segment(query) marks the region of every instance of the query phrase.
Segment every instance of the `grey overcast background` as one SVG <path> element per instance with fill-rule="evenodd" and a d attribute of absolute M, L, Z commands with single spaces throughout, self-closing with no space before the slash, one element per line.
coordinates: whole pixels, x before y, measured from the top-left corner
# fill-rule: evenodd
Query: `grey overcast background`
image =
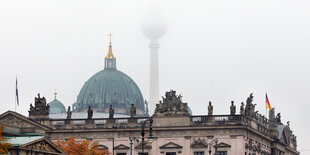
<path fill-rule="evenodd" d="M 254 100 L 260 113 L 265 114 L 265 92 L 267 92 L 272 106 L 282 115 L 282 122 L 291 121 L 291 127 L 297 136 L 298 148 L 302 154 L 310 154 L 309 134 L 310 112 L 310 0 L 167 0 L 161 2 L 161 10 L 167 22 L 168 28 L 166 35 L 160 40 L 160 94 L 164 95 L 165 91 L 173 89 L 184 96 L 183 100 L 189 104 L 194 114 L 207 114 L 207 104 L 210 99 L 214 105 L 214 114 L 228 114 L 231 100 L 235 101 L 239 109 L 240 103 L 246 100 L 250 93 L 254 93 Z M 140 88 L 145 99 L 149 98 L 149 58 L 148 39 L 143 36 L 141 29 L 141 22 L 150 7 L 147 0 L 94 0 L 90 1 L 74 0 L 0 0 L 0 94 L 1 104 L 0 113 L 10 110 L 14 110 L 15 94 L 15 78 L 17 74 L 20 99 L 20 104 L 16 111 L 28 116 L 29 104 L 34 102 L 34 97 L 39 93 L 47 98 L 48 103 L 55 98 L 53 94 L 56 89 L 58 93 L 57 98 L 67 106 L 72 105 L 75 101 L 80 90 L 85 81 L 104 67 L 104 58 L 108 50 L 108 33 L 114 33 L 112 40 L 113 51 L 117 59 L 117 68 L 133 78 Z"/>

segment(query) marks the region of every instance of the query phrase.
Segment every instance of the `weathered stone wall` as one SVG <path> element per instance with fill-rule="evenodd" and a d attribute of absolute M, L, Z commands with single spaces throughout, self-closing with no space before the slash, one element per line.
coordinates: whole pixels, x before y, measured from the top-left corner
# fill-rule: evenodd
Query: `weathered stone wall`
<path fill-rule="evenodd" d="M 149 152 L 150 155 L 154 155 L 161 154 L 166 152 L 173 151 L 180 155 L 189 155 L 196 151 L 204 151 L 206 155 L 209 151 L 210 145 L 206 148 L 192 148 L 191 144 L 199 138 L 204 140 L 208 143 L 215 139 L 218 139 L 218 145 L 223 145 L 217 149 L 220 151 L 227 151 L 229 155 L 238 155 L 243 154 L 246 152 L 259 154 L 258 151 L 254 151 L 251 147 L 246 147 L 247 139 L 256 144 L 265 147 L 270 150 L 273 139 L 268 136 L 268 130 L 259 130 L 257 123 L 248 119 L 243 116 L 238 115 L 236 116 L 211 116 L 189 116 L 167 117 L 153 117 L 153 134 L 155 138 L 151 144 L 151 149 L 145 149 L 145 152 Z M 71 120 L 71 123 L 59 126 L 51 126 L 55 129 L 47 135 L 53 140 L 64 139 L 70 136 L 79 139 L 86 139 L 99 142 L 99 144 L 106 146 L 112 153 L 114 147 L 114 153 L 119 152 L 129 153 L 130 149 L 130 137 L 134 138 L 132 149 L 135 154 L 136 154 L 142 150 L 134 148 L 141 142 L 141 128 L 142 122 L 149 118 L 119 118 L 111 120 L 106 120 L 106 123 L 101 125 L 95 124 L 96 119 L 87 124 L 87 120 L 84 121 L 85 124 L 73 124 L 72 121 L 82 121 L 80 120 Z M 147 141 L 149 134 L 149 125 L 147 121 L 145 129 L 145 140 Z M 169 146 L 165 148 L 161 148 L 164 144 L 173 143 L 173 145 L 178 145 L 183 147 L 179 148 L 175 146 Z M 129 147 L 121 149 L 117 148 L 120 144 Z M 211 147 L 211 151 L 214 152 L 214 143 Z"/>

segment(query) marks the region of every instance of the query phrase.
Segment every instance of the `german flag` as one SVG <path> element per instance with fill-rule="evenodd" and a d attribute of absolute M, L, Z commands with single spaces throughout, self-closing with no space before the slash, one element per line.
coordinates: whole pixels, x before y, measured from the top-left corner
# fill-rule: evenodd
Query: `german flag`
<path fill-rule="evenodd" d="M 267 94 L 266 92 L 266 109 L 267 109 L 271 110 L 272 108 L 269 101 Z"/>

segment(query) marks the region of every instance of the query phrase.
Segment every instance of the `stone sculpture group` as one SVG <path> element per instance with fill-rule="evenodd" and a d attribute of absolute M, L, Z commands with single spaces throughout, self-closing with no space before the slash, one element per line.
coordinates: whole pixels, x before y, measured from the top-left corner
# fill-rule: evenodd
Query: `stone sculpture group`
<path fill-rule="evenodd" d="M 30 110 L 28 111 L 29 113 L 29 117 L 41 116 L 45 116 L 48 117 L 49 113 L 49 108 L 50 108 L 49 104 L 46 103 L 46 101 L 45 97 L 41 98 L 39 93 L 37 98 L 36 96 L 35 99 L 35 105 L 34 107 L 31 103 L 30 106 Z"/>
<path fill-rule="evenodd" d="M 189 116 L 188 107 L 187 103 L 183 103 L 182 100 L 182 95 L 176 95 L 176 91 L 171 90 L 165 93 L 165 97 L 162 97 L 162 102 L 161 100 L 159 104 L 156 104 L 155 112 L 154 112 L 153 116 L 167 116 L 172 115 L 185 116 Z"/>

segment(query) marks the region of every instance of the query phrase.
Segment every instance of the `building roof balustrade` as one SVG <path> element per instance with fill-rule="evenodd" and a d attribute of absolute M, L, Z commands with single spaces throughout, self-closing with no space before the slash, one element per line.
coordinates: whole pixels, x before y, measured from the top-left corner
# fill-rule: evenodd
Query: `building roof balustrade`
<path fill-rule="evenodd" d="M 50 119 L 50 124 L 52 128 L 63 129 L 68 129 L 76 127 L 87 128 L 110 128 L 137 127 L 141 126 L 141 122 L 142 123 L 150 117 L 136 117 L 130 118 L 126 117 L 127 118 L 104 118 L 82 119 Z M 189 126 L 242 126 L 246 126 L 256 130 L 264 134 L 268 134 L 268 124 L 263 122 L 259 122 L 258 119 L 247 117 L 249 116 L 241 115 L 196 115 L 192 116 L 189 116 L 190 118 Z M 187 115 L 183 117 L 188 117 Z M 183 126 L 188 126 L 187 124 Z M 154 127 L 156 128 L 156 124 Z"/>

